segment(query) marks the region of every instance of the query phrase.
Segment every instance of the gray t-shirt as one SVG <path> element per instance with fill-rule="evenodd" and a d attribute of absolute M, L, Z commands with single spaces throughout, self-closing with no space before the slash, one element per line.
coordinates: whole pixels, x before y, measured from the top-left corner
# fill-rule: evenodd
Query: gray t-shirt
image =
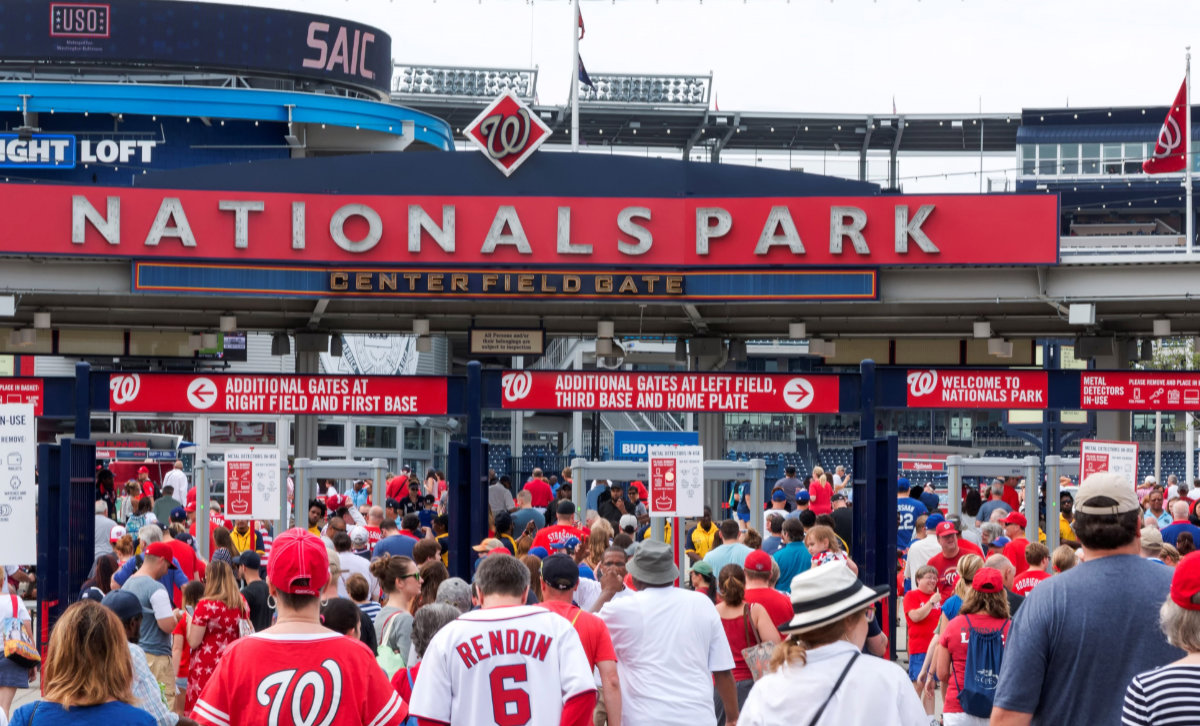
<path fill-rule="evenodd" d="M 990 521 L 993 511 L 1000 509 L 1007 513 L 1012 511 L 1012 507 L 1007 503 L 1001 500 L 990 500 L 982 505 L 976 517 L 976 521 L 983 523 Z"/>
<path fill-rule="evenodd" d="M 507 511 L 513 509 L 515 505 L 511 491 L 502 484 L 497 483 L 489 486 L 488 491 L 489 507 L 493 515 L 501 511 Z"/>
<path fill-rule="evenodd" d="M 530 520 L 534 522 L 537 529 L 542 529 L 545 525 L 545 517 L 541 510 L 533 508 L 521 508 L 512 513 L 512 520 L 513 524 L 512 531 L 514 538 L 519 538 L 523 533 Z"/>
<path fill-rule="evenodd" d="M 407 664 L 411 642 L 412 625 L 414 620 L 411 614 L 394 607 L 383 607 L 373 620 L 378 643 L 383 644 L 385 627 L 390 627 L 388 643 L 396 653 L 405 658 Z M 387 626 L 388 618 L 394 613 L 398 613 L 391 624 Z"/>
<path fill-rule="evenodd" d="M 142 607 L 143 614 L 138 645 L 148 654 L 172 656 L 171 635 L 165 632 L 159 627 L 151 600 L 157 590 L 166 593 L 166 589 L 159 581 L 146 576 L 134 576 L 126 580 L 121 589 L 138 597 Z"/>
<path fill-rule="evenodd" d="M 110 535 L 113 528 L 117 526 L 116 522 L 104 515 L 95 514 L 94 551 L 94 558 L 100 557 L 101 555 L 114 553 L 110 541 Z"/>
<path fill-rule="evenodd" d="M 1125 690 L 1135 675 L 1181 658 L 1184 652 L 1169 645 L 1159 628 L 1157 613 L 1169 593 L 1172 569 L 1133 555 L 1116 555 L 1090 561 L 1040 583 L 1025 599 L 1011 626 L 994 702 L 997 707 L 1033 715 L 1033 725 L 1084 724 L 1095 726 L 1120 724 Z"/>

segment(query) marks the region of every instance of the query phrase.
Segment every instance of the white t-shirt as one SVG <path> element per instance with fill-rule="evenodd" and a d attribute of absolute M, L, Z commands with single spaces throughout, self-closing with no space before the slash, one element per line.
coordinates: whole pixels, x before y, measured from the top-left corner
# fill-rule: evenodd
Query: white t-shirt
<path fill-rule="evenodd" d="M 164 487 L 169 485 L 174 487 L 174 498 L 182 502 L 187 502 L 186 494 L 189 488 L 189 483 L 186 475 L 182 470 L 176 469 L 172 469 L 163 477 L 162 486 Z"/>
<path fill-rule="evenodd" d="M 911 580 L 915 574 L 916 570 L 928 563 L 930 558 L 942 550 L 936 536 L 927 533 L 926 537 L 918 540 L 914 539 L 909 549 L 905 569 L 905 578 Z"/>
<path fill-rule="evenodd" d="M 606 603 L 599 614 L 607 625 L 616 654 L 622 693 L 623 722 L 627 724 L 651 724 L 655 726 L 695 726 L 714 723 L 716 718 L 714 702 L 711 697 L 713 672 L 734 669 L 733 656 L 719 617 L 710 600 L 702 594 L 673 587 L 645 589 L 630 596 Z"/>
<path fill-rule="evenodd" d="M 739 715 L 738 726 L 790 726 L 809 723 L 828 695 L 857 649 L 845 640 L 808 650 L 806 666 L 787 666 L 765 676 L 754 685 Z M 930 722 L 903 669 L 884 659 L 860 655 L 854 662 L 841 685 L 833 694 L 821 718 L 821 724 L 871 724 L 875 726 L 925 726 Z"/>
<path fill-rule="evenodd" d="M 471 611 L 446 625 L 433 637 L 421 662 L 420 676 L 416 679 L 409 714 L 449 724 L 521 723 L 531 726 L 559 726 L 562 704 L 574 697 L 595 690 L 592 673 L 578 635 L 566 618 L 537 606 L 514 606 Z"/>
<path fill-rule="evenodd" d="M 602 593 L 602 588 L 598 580 L 580 578 L 574 597 L 575 604 L 585 612 L 591 612 L 593 606 Z M 614 594 L 610 601 L 633 595 L 635 591 L 625 588 Z"/>
<path fill-rule="evenodd" d="M 159 587 L 153 591 L 150 597 L 150 602 L 153 613 L 156 620 L 160 620 L 173 617 L 173 610 L 169 594 L 165 588 Z"/>
<path fill-rule="evenodd" d="M 369 562 L 364 558 L 352 552 L 342 552 L 338 554 L 341 570 L 338 583 L 339 597 L 349 598 L 344 584 L 351 574 L 362 574 L 366 579 L 369 587 L 370 599 L 377 601 L 380 593 L 380 589 L 376 578 L 371 574 Z"/>

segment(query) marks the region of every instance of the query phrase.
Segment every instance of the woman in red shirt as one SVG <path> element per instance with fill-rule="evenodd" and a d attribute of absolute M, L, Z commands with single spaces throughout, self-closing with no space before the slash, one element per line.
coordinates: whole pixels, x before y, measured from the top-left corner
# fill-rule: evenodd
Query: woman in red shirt
<path fill-rule="evenodd" d="M 832 503 L 833 487 L 828 481 L 822 467 L 814 467 L 813 476 L 808 488 L 810 496 L 810 509 L 815 515 L 832 514 Z"/>
<path fill-rule="evenodd" d="M 734 662 L 733 675 L 737 690 L 739 708 L 743 705 L 754 683 L 752 675 L 742 655 L 742 651 L 761 642 L 779 643 L 782 638 L 762 604 L 748 604 L 745 600 L 745 572 L 740 565 L 730 564 L 723 567 L 719 573 L 718 584 L 722 599 L 715 605 L 732 652 Z M 717 722 L 724 722 L 723 707 L 719 696 L 714 697 L 717 707 Z"/>
<path fill-rule="evenodd" d="M 904 596 L 902 605 L 907 627 L 909 662 L 909 676 L 917 693 L 921 694 L 923 689 L 918 677 L 922 669 L 930 643 L 940 618 L 941 598 L 938 588 L 938 572 L 936 568 L 925 564 L 916 571 L 914 579 L 915 588 Z M 933 698 L 923 696 L 923 703 L 928 714 L 933 715 Z"/>
<path fill-rule="evenodd" d="M 970 590 L 957 617 L 949 621 L 939 639 L 934 658 L 937 677 L 945 684 L 944 713 L 944 726 L 975 726 L 988 723 L 987 718 L 965 714 L 959 702 L 958 694 L 965 677 L 967 653 L 972 632 L 986 632 L 1000 630 L 1002 641 L 1006 641 L 1010 621 L 1007 597 L 1004 589 L 1003 576 L 999 570 L 984 567 L 973 576 Z"/>
<path fill-rule="evenodd" d="M 239 618 L 249 618 L 249 609 L 239 590 L 231 568 L 225 561 L 214 559 L 207 568 L 205 592 L 189 622 L 187 632 L 187 641 L 192 650 L 189 662 L 187 695 L 185 701 L 185 712 L 191 712 L 204 687 L 216 669 L 226 647 L 240 636 Z"/>

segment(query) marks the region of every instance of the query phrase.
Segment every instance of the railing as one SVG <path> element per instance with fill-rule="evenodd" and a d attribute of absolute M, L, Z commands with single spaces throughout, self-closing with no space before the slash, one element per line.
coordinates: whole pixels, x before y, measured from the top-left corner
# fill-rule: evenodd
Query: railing
<path fill-rule="evenodd" d="M 1119 254 L 1178 254 L 1186 252 L 1186 236 L 1179 234 L 1130 234 L 1128 235 L 1072 235 L 1060 237 L 1060 250 L 1063 255 L 1076 256 Z"/>

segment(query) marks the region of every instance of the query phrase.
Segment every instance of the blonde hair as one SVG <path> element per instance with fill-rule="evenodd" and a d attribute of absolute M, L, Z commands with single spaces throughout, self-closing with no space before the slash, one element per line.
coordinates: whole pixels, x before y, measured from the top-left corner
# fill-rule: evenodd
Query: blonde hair
<path fill-rule="evenodd" d="M 969 593 L 972 589 L 971 582 L 976 574 L 984 565 L 984 560 L 979 556 L 972 553 L 964 555 L 958 562 L 956 567 L 958 578 L 954 590 L 955 595 L 965 602 Z"/>
<path fill-rule="evenodd" d="M 42 673 L 42 694 L 45 700 L 60 704 L 64 709 L 98 705 L 114 699 L 131 705 L 135 703 L 132 694 L 133 668 L 124 626 L 114 612 L 91 600 L 82 600 L 69 607 L 55 625 L 52 631 Z"/>
<path fill-rule="evenodd" d="M 1078 559 L 1074 550 L 1068 545 L 1063 544 L 1056 548 L 1051 557 L 1052 565 L 1053 569 L 1059 573 L 1064 572 L 1072 568 L 1078 564 Z"/>
<path fill-rule="evenodd" d="M 598 564 L 602 561 L 604 552 L 607 548 L 614 533 L 611 523 L 605 519 L 600 519 L 591 527 L 587 542 L 587 558 L 589 562 Z"/>
<path fill-rule="evenodd" d="M 820 466 L 814 466 L 813 470 L 812 475 L 814 479 L 818 479 L 824 475 L 824 469 Z"/>
<path fill-rule="evenodd" d="M 830 644 L 843 639 L 849 631 L 868 608 L 864 607 L 833 622 L 806 632 L 787 636 L 774 648 L 768 668 L 773 672 L 787 665 L 798 663 L 803 666 L 807 664 L 807 650 Z"/>
<path fill-rule="evenodd" d="M 1002 590 L 995 593 L 986 593 L 978 591 L 972 588 L 968 588 L 968 593 L 963 599 L 963 604 L 959 611 L 962 616 L 981 612 L 995 618 L 1007 619 L 1011 616 L 1006 592 Z"/>
<path fill-rule="evenodd" d="M 828 546 L 828 549 L 833 552 L 837 552 L 842 550 L 840 539 L 831 527 L 824 525 L 816 525 L 806 531 L 805 538 L 806 541 L 811 538 L 817 541 L 825 542 Z"/>
<path fill-rule="evenodd" d="M 205 587 L 203 599 L 222 603 L 228 608 L 240 610 L 242 606 L 242 598 L 232 569 L 224 560 L 214 560 L 208 566 L 205 575 Z"/>

